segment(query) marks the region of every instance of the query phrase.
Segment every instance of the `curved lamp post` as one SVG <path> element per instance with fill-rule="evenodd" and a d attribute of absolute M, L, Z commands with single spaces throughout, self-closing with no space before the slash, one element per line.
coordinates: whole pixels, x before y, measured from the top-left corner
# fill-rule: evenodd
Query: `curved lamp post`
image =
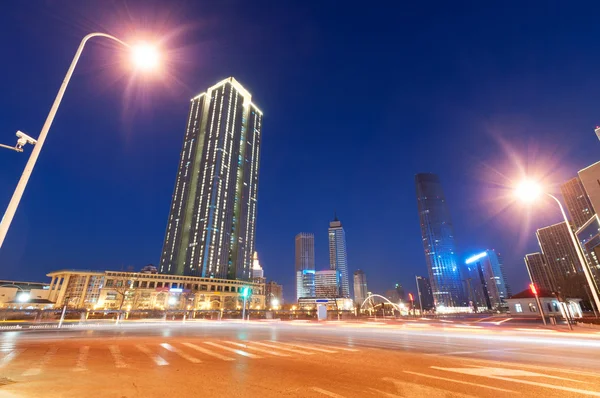
<path fill-rule="evenodd" d="M 133 47 L 121 40 L 111 35 L 103 33 L 95 32 L 87 35 L 82 39 L 64 79 L 37 140 L 34 144 L 34 147 L 4 215 L 0 223 L 0 248 L 1 248 L 8 230 L 32 172 L 38 158 L 64 94 L 84 47 L 88 40 L 94 37 L 104 37 L 115 41 L 127 48 L 132 50 L 132 59 L 140 68 L 149 69 L 157 65 L 158 61 L 158 56 L 154 48 L 148 45 L 144 45 Z"/>
<path fill-rule="evenodd" d="M 600 301 L 599 296 L 586 261 L 583 257 L 579 243 L 576 238 L 562 204 L 558 198 L 547 192 L 543 192 L 539 185 L 532 181 L 527 180 L 520 183 L 515 192 L 518 198 L 526 202 L 532 202 L 537 199 L 540 195 L 545 194 L 551 198 L 557 203 L 567 227 L 570 236 L 579 260 L 581 268 L 582 268 L 594 300 L 596 307 L 600 309 Z"/>

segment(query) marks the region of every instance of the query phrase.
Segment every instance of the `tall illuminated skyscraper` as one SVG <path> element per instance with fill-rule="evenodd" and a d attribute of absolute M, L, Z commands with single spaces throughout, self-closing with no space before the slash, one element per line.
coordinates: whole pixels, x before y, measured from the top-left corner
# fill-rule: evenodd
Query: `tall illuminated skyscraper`
<path fill-rule="evenodd" d="M 567 211 L 570 217 L 573 228 L 576 231 L 586 223 L 591 218 L 594 213 L 594 211 L 580 178 L 576 177 L 561 185 L 561 192 L 565 202 Z"/>
<path fill-rule="evenodd" d="M 354 272 L 353 285 L 354 283 L 354 300 L 357 305 L 362 305 L 368 294 L 367 282 L 365 273 L 360 269 Z"/>
<path fill-rule="evenodd" d="M 330 269 L 340 271 L 340 286 L 341 296 L 348 299 L 350 296 L 346 246 L 345 232 L 340 221 L 338 219 L 336 215 L 331 223 L 330 221 L 329 235 Z"/>
<path fill-rule="evenodd" d="M 262 113 L 252 102 L 251 94 L 230 76 L 192 99 L 177 175 L 160 263 L 160 273 L 235 279 L 249 279 L 255 242 L 257 195 L 262 121 Z"/>
<path fill-rule="evenodd" d="M 296 289 L 296 299 L 312 297 L 315 297 L 315 266 L 314 243 L 314 234 L 310 233 L 298 233 L 295 238 L 295 267 Z"/>
<path fill-rule="evenodd" d="M 453 226 L 443 190 L 438 176 L 430 173 L 422 173 L 415 176 L 417 202 L 425 256 L 430 278 L 429 278 L 434 301 L 436 306 L 456 307 L 466 305 L 461 275 L 456 253 Z"/>

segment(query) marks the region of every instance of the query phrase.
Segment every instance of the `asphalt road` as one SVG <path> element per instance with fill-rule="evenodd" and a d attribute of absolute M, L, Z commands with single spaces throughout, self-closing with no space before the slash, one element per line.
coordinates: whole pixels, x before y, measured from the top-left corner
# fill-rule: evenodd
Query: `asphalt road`
<path fill-rule="evenodd" d="M 87 330 L 7 331 L 0 334 L 0 398 L 9 397 L 247 397 L 505 397 L 521 396 L 542 397 L 600 396 L 600 332 L 576 332 L 572 333 L 531 328 L 496 328 L 467 325 L 432 326 L 416 322 L 397 325 L 366 323 L 309 323 L 291 322 L 271 323 L 209 322 L 199 323 L 135 325 L 95 328 Z"/>

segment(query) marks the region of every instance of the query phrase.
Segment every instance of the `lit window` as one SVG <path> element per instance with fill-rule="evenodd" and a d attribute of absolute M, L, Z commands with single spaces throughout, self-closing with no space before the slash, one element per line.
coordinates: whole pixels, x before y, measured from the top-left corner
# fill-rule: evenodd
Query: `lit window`
<path fill-rule="evenodd" d="M 515 311 L 518 313 L 523 313 L 521 304 L 517 303 L 516 305 L 515 303 Z"/>
<path fill-rule="evenodd" d="M 530 312 L 537 312 L 536 306 L 534 304 L 530 303 L 529 304 L 529 308 Z"/>

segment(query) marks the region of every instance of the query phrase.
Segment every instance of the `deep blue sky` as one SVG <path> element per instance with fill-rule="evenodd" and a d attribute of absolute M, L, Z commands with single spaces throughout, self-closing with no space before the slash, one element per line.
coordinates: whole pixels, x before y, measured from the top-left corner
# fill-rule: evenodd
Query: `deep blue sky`
<path fill-rule="evenodd" d="M 485 2 L 388 2 L 386 7 L 367 2 L 275 1 L 216 2 L 212 1 L 125 2 L 33 1 L 4 3 L 0 15 L 0 142 L 13 144 L 17 128 L 36 138 L 81 37 L 98 29 L 128 40 L 159 38 L 168 58 L 159 77 L 132 76 L 122 50 L 105 41 L 95 40 L 86 49 L 70 85 L 0 255 L 0 278 L 44 281 L 46 272 L 62 268 L 112 269 L 158 263 L 190 98 L 221 79 L 233 75 L 248 89 L 265 116 L 259 190 L 257 248 L 267 276 L 284 284 L 288 299 L 293 295 L 294 237 L 297 232 L 315 232 L 317 268 L 328 267 L 327 228 L 335 208 L 346 230 L 350 273 L 360 267 L 366 271 L 370 290 L 384 292 L 398 280 L 414 291 L 414 274 L 426 274 L 415 199 L 414 174 L 421 171 L 440 174 L 453 216 L 459 252 L 464 257 L 484 248 L 494 248 L 504 255 L 509 281 L 515 292 L 527 286 L 522 256 L 536 248 L 534 229 L 560 220 L 560 214 L 548 201 L 530 212 L 512 202 L 505 188 L 524 172 L 542 175 L 556 192 L 556 185 L 598 159 L 598 142 L 592 130 L 600 120 L 600 38 L 599 7 L 572 8 L 541 3 L 499 2 L 492 6 Z M 23 154 L 0 150 L 0 208 L 4 211 L 30 150 Z"/>

